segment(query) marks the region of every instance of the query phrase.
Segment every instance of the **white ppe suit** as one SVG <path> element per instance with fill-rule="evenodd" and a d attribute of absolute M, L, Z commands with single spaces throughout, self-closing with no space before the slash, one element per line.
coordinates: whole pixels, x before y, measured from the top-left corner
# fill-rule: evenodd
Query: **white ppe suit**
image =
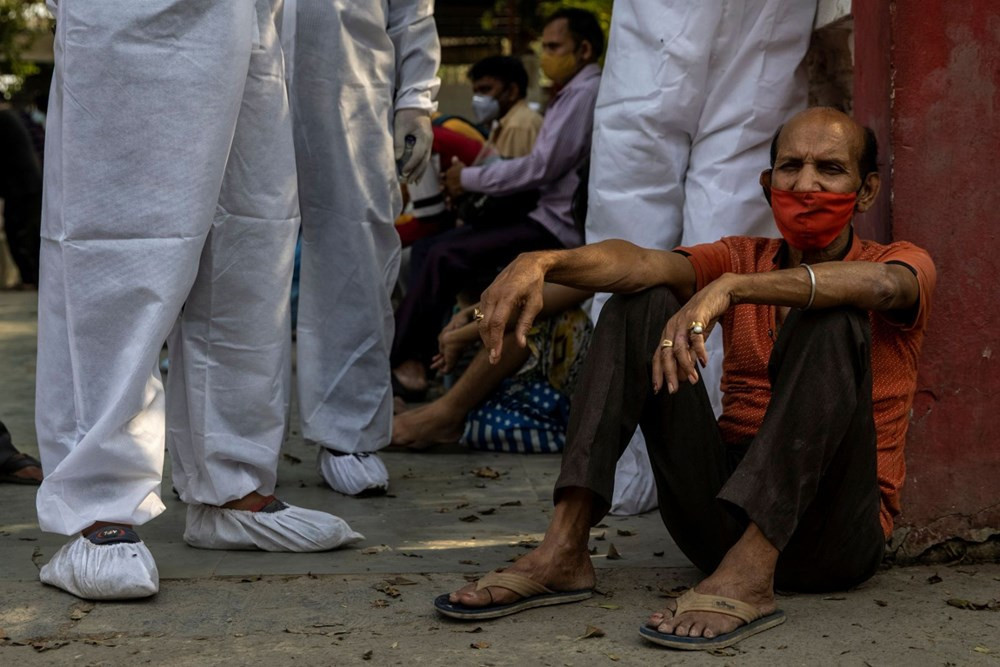
<path fill-rule="evenodd" d="M 618 237 L 645 247 L 664 249 L 710 242 L 729 235 L 777 236 L 773 220 L 757 180 L 760 172 L 768 167 L 770 142 L 779 125 L 807 104 L 807 85 L 801 64 L 809 44 L 816 8 L 816 0 L 619 0 L 614 4 L 608 50 L 595 110 L 586 237 L 588 244 Z M 721 340 L 717 330 L 709 340 L 710 363 L 703 373 L 716 414 L 721 413 Z M 597 296 L 591 313 L 595 322 L 608 295 Z M 622 500 L 622 506 L 651 509 L 656 502 L 635 503 Z M 637 434 L 630 447 L 643 449 L 642 434 Z M 652 490 L 652 482 L 634 486 Z"/>
<path fill-rule="evenodd" d="M 42 530 L 70 535 L 99 520 L 141 525 L 164 511 L 160 493 L 165 434 L 174 464 L 174 483 L 184 502 L 220 505 L 255 491 L 268 496 L 273 490 L 287 407 L 290 344 L 288 298 L 298 217 L 294 157 L 281 54 L 269 0 L 98 2 L 91 0 L 61 0 L 56 7 L 55 72 L 49 105 L 41 260 L 36 422 L 45 478 L 36 500 Z M 170 370 L 166 405 L 157 358 L 169 333 Z"/>
<path fill-rule="evenodd" d="M 297 383 L 303 438 L 332 451 L 346 454 L 373 452 L 389 444 L 392 414 L 389 354 L 395 327 L 390 297 L 400 266 L 400 241 L 393 224 L 402 207 L 393 149 L 393 114 L 405 108 L 428 114 L 435 109 L 440 53 L 431 0 L 285 0 L 281 36 L 286 55 L 302 214 L 302 244 L 297 339 Z M 355 491 L 365 489 L 360 481 Z"/>

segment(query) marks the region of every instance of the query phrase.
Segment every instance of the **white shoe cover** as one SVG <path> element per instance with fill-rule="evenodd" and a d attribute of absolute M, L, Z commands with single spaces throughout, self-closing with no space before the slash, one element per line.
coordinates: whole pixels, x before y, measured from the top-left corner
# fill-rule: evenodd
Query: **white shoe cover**
<path fill-rule="evenodd" d="M 331 550 L 364 539 L 363 535 L 353 531 L 345 521 L 329 513 L 287 505 L 284 509 L 274 512 L 236 510 L 198 504 L 188 506 L 184 539 L 190 546 L 206 549 L 247 550 L 260 550 L 272 552 L 313 552 Z"/>
<path fill-rule="evenodd" d="M 81 536 L 60 548 L 48 563 L 41 567 L 40 580 L 44 583 L 59 588 L 81 598 L 89 600 L 119 600 L 148 597 L 157 593 L 159 586 L 158 570 L 152 555 L 143 542 L 96 545 Z"/>
<path fill-rule="evenodd" d="M 388 490 L 389 482 L 388 470 L 377 453 L 342 454 L 338 456 L 322 446 L 319 450 L 318 460 L 321 473 L 327 484 L 337 492 L 351 496 L 362 494 L 371 494 L 384 493 Z"/>
<path fill-rule="evenodd" d="M 625 516 L 641 514 L 656 508 L 658 503 L 656 486 L 646 449 L 646 443 L 638 430 L 618 462 L 616 469 L 613 499 L 609 513 L 618 516 Z"/>

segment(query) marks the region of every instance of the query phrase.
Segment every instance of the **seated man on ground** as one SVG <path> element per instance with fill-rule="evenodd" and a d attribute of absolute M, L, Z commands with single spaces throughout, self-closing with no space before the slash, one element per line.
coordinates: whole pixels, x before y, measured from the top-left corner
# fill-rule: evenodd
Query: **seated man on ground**
<path fill-rule="evenodd" d="M 588 315 L 580 306 L 592 293 L 555 285 L 546 285 L 540 322 L 530 331 L 528 346 L 519 347 L 512 332 L 505 334 L 502 363 L 489 364 L 486 349 L 480 348 L 454 385 L 433 402 L 396 415 L 393 421 L 392 444 L 420 450 L 435 444 L 461 442 L 475 449 L 525 453 L 555 453 L 563 450 L 571 395 L 588 347 L 592 329 Z M 478 321 L 479 305 L 461 309 L 439 336 L 440 353 L 432 359 L 431 370 L 452 373 L 465 348 L 479 341 Z"/>
<path fill-rule="evenodd" d="M 661 645 L 692 649 L 725 646 L 784 621 L 775 603 L 774 588 L 803 591 L 844 590 L 868 579 L 878 568 L 899 507 L 899 491 L 904 478 L 904 441 L 935 278 L 934 265 L 926 252 L 906 241 L 883 245 L 857 238 L 851 224 L 854 213 L 869 209 L 879 190 L 875 136 L 839 111 L 815 107 L 797 115 L 775 135 L 771 167 L 759 179 L 783 239 L 736 237 L 670 252 L 641 249 L 624 241 L 609 241 L 569 251 L 526 253 L 510 264 L 483 296 L 481 329 L 492 363 L 501 362 L 504 330 L 513 316 L 520 345 L 540 306 L 545 280 L 585 290 L 616 292 L 601 315 L 574 398 L 553 517 L 542 544 L 514 565 L 434 601 L 440 612 L 457 618 L 482 619 L 588 597 L 596 579 L 587 549 L 589 530 L 608 510 L 616 461 L 637 426 L 642 427 L 656 480 L 662 519 L 677 545 L 708 577 L 639 628 L 642 636 Z M 704 340 L 716 323 L 722 326 L 725 350 L 723 415 L 716 421 L 696 366 L 706 361 Z"/>
<path fill-rule="evenodd" d="M 538 190 L 537 206 L 526 216 L 516 216 L 491 224 L 470 224 L 445 233 L 447 238 L 437 238 L 422 262 L 414 253 L 413 264 L 418 266 L 406 296 L 396 313 L 396 333 L 391 356 L 395 390 L 402 395 L 416 395 L 426 390 L 428 364 L 437 350 L 437 335 L 459 292 L 468 288 L 477 292 L 490 282 L 499 269 L 523 251 L 573 247 L 581 243 L 581 234 L 570 215 L 571 200 L 579 179 L 577 171 L 589 155 L 593 113 L 600 77 L 598 62 L 603 46 L 603 33 L 594 15 L 576 8 L 557 11 L 544 26 L 542 68 L 559 87 L 549 108 L 532 151 L 524 157 L 466 168 L 457 162 L 445 175 L 446 187 L 453 198 L 465 191 L 500 196 Z"/>

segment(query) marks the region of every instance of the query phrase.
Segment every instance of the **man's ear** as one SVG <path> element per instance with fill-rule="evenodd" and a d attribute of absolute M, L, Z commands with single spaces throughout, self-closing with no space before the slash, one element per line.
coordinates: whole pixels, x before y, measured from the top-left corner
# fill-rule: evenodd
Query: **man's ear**
<path fill-rule="evenodd" d="M 592 44 L 588 40 L 584 40 L 580 43 L 579 50 L 581 59 L 586 62 L 590 62 L 593 58 L 594 52 Z"/>
<path fill-rule="evenodd" d="M 769 205 L 771 204 L 771 184 L 772 170 L 768 169 L 761 172 L 759 179 L 759 182 L 763 190 L 763 193 Z"/>
<path fill-rule="evenodd" d="M 880 189 L 880 178 L 878 172 L 871 172 L 865 178 L 859 191 L 855 208 L 859 212 L 864 212 L 870 208 L 874 203 Z"/>

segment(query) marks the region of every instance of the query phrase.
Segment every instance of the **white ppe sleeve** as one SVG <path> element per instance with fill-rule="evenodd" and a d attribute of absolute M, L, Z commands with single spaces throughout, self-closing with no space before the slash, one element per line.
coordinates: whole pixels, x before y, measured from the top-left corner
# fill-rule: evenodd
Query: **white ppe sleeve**
<path fill-rule="evenodd" d="M 410 108 L 423 109 L 430 113 L 437 109 L 436 95 L 441 84 L 437 74 L 441 58 L 439 41 L 433 15 L 434 0 L 388 0 L 388 34 L 395 47 L 396 80 L 395 109 Z"/>

